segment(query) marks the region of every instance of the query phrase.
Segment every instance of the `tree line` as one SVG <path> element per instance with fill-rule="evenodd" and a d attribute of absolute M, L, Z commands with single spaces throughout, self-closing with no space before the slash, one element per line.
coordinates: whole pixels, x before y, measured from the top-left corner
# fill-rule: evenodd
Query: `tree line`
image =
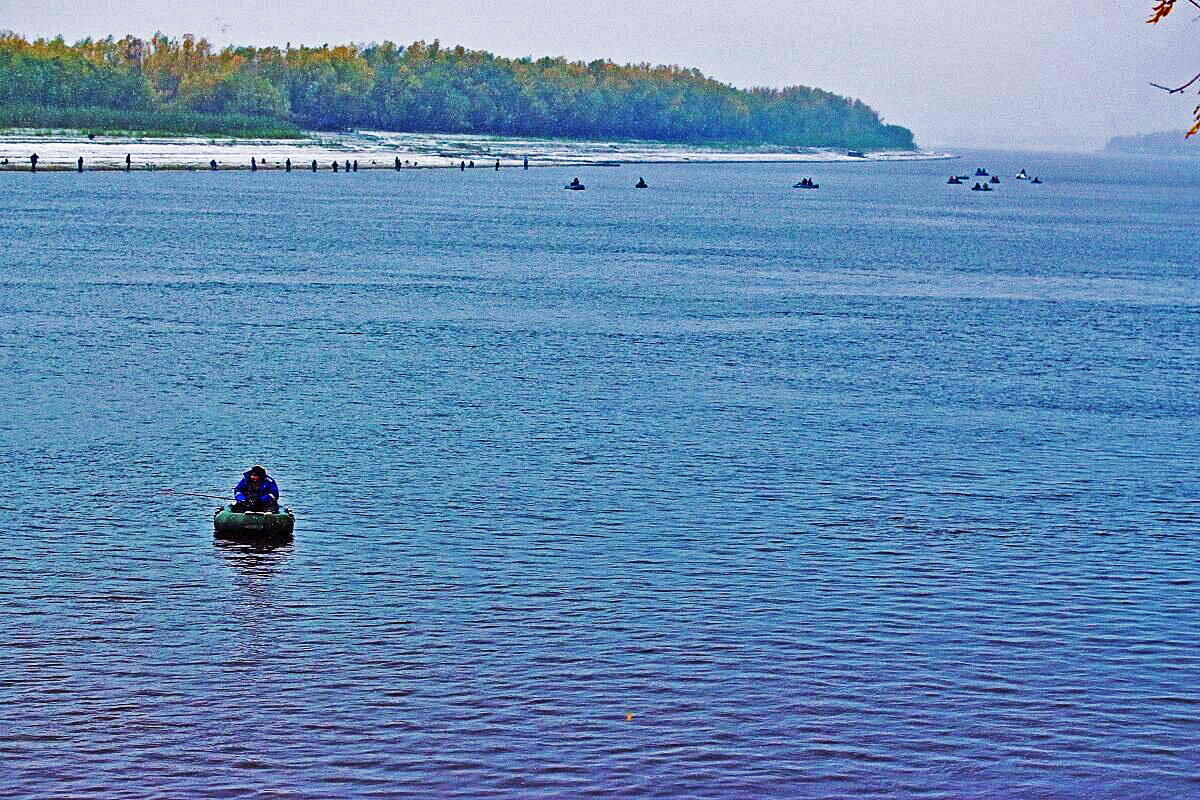
<path fill-rule="evenodd" d="M 221 115 L 285 130 L 295 126 L 319 130 L 377 129 L 394 131 L 459 132 L 545 137 L 657 140 L 667 142 L 753 144 L 804 147 L 913 148 L 913 136 L 905 127 L 884 124 L 877 113 L 862 102 L 810 87 L 738 89 L 707 77 L 695 69 L 645 64 L 616 65 L 610 61 L 575 62 L 560 58 L 504 58 L 482 51 L 417 42 L 404 47 L 388 42 L 368 46 L 232 47 L 216 50 L 205 39 L 192 36 L 85 40 L 69 45 L 60 38 L 30 41 L 10 33 L 0 35 L 0 109 L 104 109 L 135 115 L 172 113 L 179 124 Z"/>

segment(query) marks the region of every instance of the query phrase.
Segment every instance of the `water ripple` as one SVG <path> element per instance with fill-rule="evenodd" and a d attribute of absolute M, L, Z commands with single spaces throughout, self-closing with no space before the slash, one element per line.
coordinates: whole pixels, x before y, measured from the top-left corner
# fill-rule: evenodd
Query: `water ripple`
<path fill-rule="evenodd" d="M 1170 190 L 1177 164 L 1114 194 L 1093 182 L 1103 164 L 1049 156 L 1062 175 L 1037 196 L 1010 186 L 985 209 L 966 209 L 927 165 L 834 166 L 816 202 L 792 203 L 779 165 L 662 167 L 652 195 L 620 195 L 628 170 L 597 173 L 583 199 L 534 190 L 554 173 L 471 175 L 369 173 L 337 183 L 310 177 L 166 174 L 5 176 L 6 255 L 0 261 L 0 469 L 11 530 L 0 580 L 0 797 L 472 798 L 1148 798 L 1200 796 L 1200 666 L 1194 456 L 1198 449 L 1196 234 L 1173 223 L 1189 214 L 1188 198 Z M 267 462 L 299 515 L 296 542 L 276 549 L 213 542 L 209 519 L 218 501 L 160 494 L 161 487 L 224 493 L 241 468 Z"/>

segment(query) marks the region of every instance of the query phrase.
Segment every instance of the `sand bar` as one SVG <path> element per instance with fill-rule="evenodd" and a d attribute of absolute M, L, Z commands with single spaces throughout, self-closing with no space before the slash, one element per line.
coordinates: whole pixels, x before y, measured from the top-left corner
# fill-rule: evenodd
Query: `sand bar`
<path fill-rule="evenodd" d="M 288 158 L 296 169 L 309 169 L 315 159 L 320 170 L 330 170 L 333 162 L 358 161 L 359 169 L 393 169 L 398 158 L 403 168 L 457 168 L 462 161 L 476 163 L 474 168 L 519 167 L 528 159 L 530 166 L 607 166 L 636 163 L 801 162 L 925 160 L 951 158 L 951 154 L 920 151 L 872 151 L 859 158 L 839 149 L 757 148 L 752 150 L 645 142 L 608 142 L 497 137 L 460 134 L 401 133 L 366 131 L 338 134 L 315 133 L 305 139 L 225 139 L 209 137 L 144 137 L 88 136 L 82 132 L 11 131 L 0 135 L 0 170 L 30 170 L 30 154 L 38 154 L 38 171 L 74 170 L 81 156 L 86 170 L 125 170 L 127 155 L 131 169 L 148 170 L 166 169 L 191 170 L 209 169 L 213 160 L 219 169 L 249 169 L 252 157 L 260 169 L 283 169 Z"/>

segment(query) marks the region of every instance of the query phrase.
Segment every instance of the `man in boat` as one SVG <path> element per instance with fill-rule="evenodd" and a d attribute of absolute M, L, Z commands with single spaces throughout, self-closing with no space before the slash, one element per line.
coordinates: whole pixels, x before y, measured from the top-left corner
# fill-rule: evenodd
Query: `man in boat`
<path fill-rule="evenodd" d="M 255 465 L 243 474 L 243 478 L 235 488 L 235 503 L 233 507 L 233 511 L 264 511 L 274 513 L 278 513 L 279 488 L 276 482 L 267 475 L 265 468 L 260 465 Z"/>

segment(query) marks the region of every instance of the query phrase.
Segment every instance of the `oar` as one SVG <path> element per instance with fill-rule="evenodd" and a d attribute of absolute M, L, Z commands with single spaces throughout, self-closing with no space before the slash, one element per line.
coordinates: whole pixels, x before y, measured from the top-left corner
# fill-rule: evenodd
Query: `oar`
<path fill-rule="evenodd" d="M 226 495 L 220 495 L 180 491 L 169 488 L 164 488 L 159 490 L 159 494 L 165 494 L 200 497 L 230 501 L 233 499 Z"/>

